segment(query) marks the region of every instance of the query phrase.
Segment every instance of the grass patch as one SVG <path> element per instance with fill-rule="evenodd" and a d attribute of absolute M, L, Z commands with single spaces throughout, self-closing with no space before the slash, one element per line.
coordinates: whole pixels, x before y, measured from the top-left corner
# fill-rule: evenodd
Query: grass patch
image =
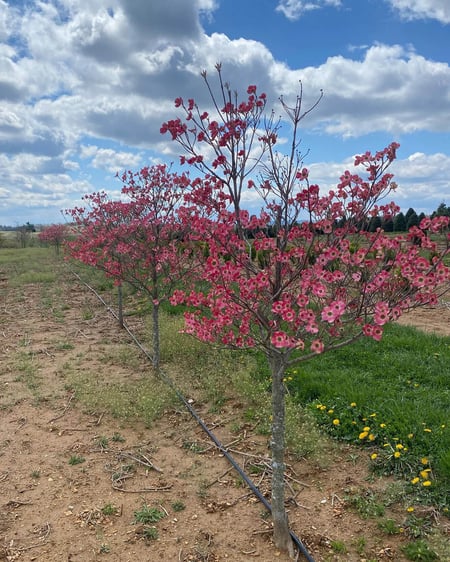
<path fill-rule="evenodd" d="M 414 493 L 419 501 L 436 501 L 440 506 L 448 505 L 450 477 L 450 428 L 448 424 L 448 411 L 450 403 L 450 339 L 427 334 L 410 327 L 391 325 L 386 327 L 384 339 L 378 343 L 368 339 L 361 340 L 351 346 L 323 355 L 289 372 L 286 383 L 295 400 L 304 405 L 308 405 L 318 424 L 329 434 L 338 439 L 366 447 L 374 470 L 379 473 L 398 475 L 409 479 Z"/>

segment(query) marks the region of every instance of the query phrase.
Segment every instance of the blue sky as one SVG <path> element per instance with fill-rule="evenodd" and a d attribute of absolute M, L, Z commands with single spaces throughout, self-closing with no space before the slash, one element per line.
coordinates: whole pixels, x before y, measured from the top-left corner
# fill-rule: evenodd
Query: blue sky
<path fill-rule="evenodd" d="M 208 102 L 200 71 L 207 68 L 213 78 L 214 63 L 222 61 L 224 75 L 237 90 L 245 91 L 247 85 L 255 82 L 275 106 L 280 93 L 288 100 L 295 96 L 301 79 L 307 105 L 323 90 L 324 97 L 318 108 L 303 121 L 302 144 L 313 181 L 330 190 L 357 153 L 381 149 L 395 139 L 402 145 L 392 169 L 399 188 L 394 198 L 404 211 L 411 207 L 429 214 L 443 201 L 450 205 L 450 2 L 446 0 L 100 0 L 0 0 L 0 225 L 45 224 L 63 221 L 61 210 L 80 205 L 84 194 L 104 189 L 117 198 L 121 186 L 114 174 L 127 169 L 136 170 L 145 165 L 179 160 L 177 146 L 159 134 L 160 123 L 177 115 L 172 102 L 176 96 L 194 97 L 205 110 Z"/>

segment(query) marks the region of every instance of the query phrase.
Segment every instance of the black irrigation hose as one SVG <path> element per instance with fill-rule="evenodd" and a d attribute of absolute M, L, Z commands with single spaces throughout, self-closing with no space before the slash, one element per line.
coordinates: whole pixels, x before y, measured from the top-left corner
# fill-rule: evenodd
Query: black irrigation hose
<path fill-rule="evenodd" d="M 218 439 L 208 428 L 191 404 L 179 390 L 171 379 L 160 369 L 157 370 L 160 377 L 174 392 L 178 398 L 212 441 L 233 467 L 248 486 L 253 493 L 270 513 L 272 513 L 271 505 L 253 482 L 242 469 L 240 466 Z M 74 276 L 93 293 L 111 314 L 115 319 L 119 321 L 119 317 L 115 312 L 93 288 L 81 279 L 77 273 L 71 270 Z M 311 555 L 306 548 L 298 536 L 290 529 L 290 535 L 299 550 L 308 562 L 315 562 Z M 123 323 L 123 327 L 127 332 L 133 341 L 150 361 L 153 359 L 151 355 L 138 340 L 125 323 Z"/>

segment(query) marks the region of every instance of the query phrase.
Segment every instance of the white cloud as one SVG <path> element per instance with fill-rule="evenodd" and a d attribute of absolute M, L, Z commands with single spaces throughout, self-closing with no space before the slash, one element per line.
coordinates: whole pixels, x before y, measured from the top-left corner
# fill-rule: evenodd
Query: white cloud
<path fill-rule="evenodd" d="M 400 15 L 407 20 L 422 19 L 435 19 L 445 24 L 450 24 L 450 4 L 449 0 L 387 0 L 391 5 L 394 8 L 399 11 Z"/>
<path fill-rule="evenodd" d="M 279 3 L 276 8 L 276 11 L 283 13 L 286 18 L 292 21 L 298 20 L 303 15 L 307 12 L 310 11 L 323 8 L 328 6 L 337 7 L 341 6 L 341 0 L 316 0 L 312 1 L 294 0 L 279 0 Z"/>
<path fill-rule="evenodd" d="M 101 169 L 111 172 L 113 174 L 122 172 L 125 170 L 135 170 L 142 164 L 142 155 L 138 153 L 126 152 L 118 152 L 112 149 L 99 148 L 99 147 L 91 145 L 81 145 L 80 158 L 91 159 L 91 164 L 94 168 Z"/>
<path fill-rule="evenodd" d="M 385 131 L 396 134 L 425 130 L 437 132 L 450 130 L 450 66 L 446 63 L 428 60 L 411 50 L 406 50 L 400 46 L 380 45 L 368 48 L 362 60 L 349 59 L 342 56 L 330 57 L 323 65 L 290 72 L 282 78 L 282 82 L 293 84 L 295 79 L 302 79 L 307 93 L 310 97 L 322 88 L 325 94 L 324 99 L 310 119 L 325 128 L 328 133 L 346 136 L 356 136 L 375 131 Z"/>

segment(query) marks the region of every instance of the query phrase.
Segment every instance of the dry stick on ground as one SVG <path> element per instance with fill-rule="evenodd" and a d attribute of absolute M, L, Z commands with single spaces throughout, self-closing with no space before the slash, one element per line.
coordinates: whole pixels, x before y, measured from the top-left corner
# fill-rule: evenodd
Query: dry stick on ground
<path fill-rule="evenodd" d="M 163 470 L 156 466 L 143 454 L 139 452 L 140 456 L 144 459 L 144 461 L 140 458 L 135 456 L 130 453 L 126 452 L 121 452 L 119 455 L 119 459 L 122 458 L 127 458 L 135 461 L 143 465 L 156 471 L 162 474 Z"/>
<path fill-rule="evenodd" d="M 52 423 L 57 420 L 63 417 L 69 408 L 73 399 L 75 396 L 75 391 L 73 391 L 70 396 L 66 405 L 63 411 L 60 415 L 56 416 L 47 422 L 48 423 Z"/>

